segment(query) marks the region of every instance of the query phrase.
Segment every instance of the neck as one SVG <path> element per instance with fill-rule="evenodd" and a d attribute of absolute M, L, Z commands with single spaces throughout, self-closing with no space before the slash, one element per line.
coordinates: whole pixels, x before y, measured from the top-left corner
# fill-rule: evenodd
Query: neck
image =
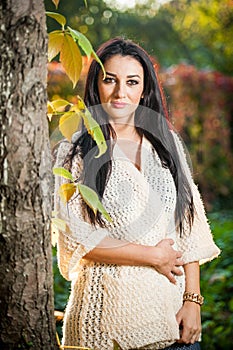
<path fill-rule="evenodd" d="M 135 127 L 134 122 L 131 118 L 131 120 L 123 121 L 122 119 L 118 121 L 110 121 L 111 124 L 116 133 L 118 139 L 127 139 L 135 141 L 140 141 L 140 136 L 139 136 Z"/>

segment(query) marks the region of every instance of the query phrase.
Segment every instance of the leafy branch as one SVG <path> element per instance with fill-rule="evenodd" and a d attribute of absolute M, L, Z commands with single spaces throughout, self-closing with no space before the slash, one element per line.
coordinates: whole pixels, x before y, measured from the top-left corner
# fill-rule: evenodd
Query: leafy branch
<path fill-rule="evenodd" d="M 69 27 L 66 28 L 66 18 L 61 14 L 53 12 L 46 12 L 47 15 L 55 20 L 61 25 L 61 29 L 49 33 L 48 54 L 48 60 L 51 61 L 59 54 L 60 61 L 66 73 L 72 82 L 74 88 L 78 82 L 82 68 L 82 57 L 79 46 L 90 60 L 91 56 L 99 63 L 105 75 L 105 71 L 102 63 L 97 55 L 88 39 L 80 32 Z M 81 120 L 82 119 L 87 130 L 96 143 L 99 151 L 97 158 L 104 154 L 107 149 L 107 145 L 104 136 L 100 127 L 86 107 L 82 99 L 78 95 L 78 102 L 73 104 L 63 99 L 48 102 L 48 117 L 50 121 L 54 115 L 60 115 L 59 124 L 59 129 L 63 136 L 70 142 L 74 133 L 78 130 Z M 54 175 L 57 175 L 69 180 L 69 183 L 63 183 L 59 189 L 59 194 L 62 200 L 66 203 L 70 200 L 77 189 L 84 201 L 93 211 L 96 216 L 97 210 L 110 222 L 111 218 L 103 206 L 96 192 L 87 186 L 76 182 L 69 171 L 64 168 L 53 168 Z M 67 231 L 70 229 L 64 221 L 56 217 L 52 218 L 53 230 L 59 229 Z M 59 5 L 59 0 L 54 0 L 55 7 Z"/>
<path fill-rule="evenodd" d="M 60 61 L 66 73 L 72 82 L 73 84 L 73 88 L 75 87 L 79 79 L 82 68 L 82 56 L 79 47 L 81 48 L 89 59 L 92 57 L 99 63 L 105 75 L 105 71 L 102 63 L 97 55 L 94 50 L 89 40 L 79 31 L 75 30 L 68 26 L 66 27 L 66 18 L 62 15 L 58 13 L 52 12 L 46 12 L 47 15 L 57 21 L 61 26 L 61 30 L 57 30 L 49 33 L 48 38 L 48 58 L 49 62 L 53 59 L 59 54 Z"/>
<path fill-rule="evenodd" d="M 60 196 L 64 203 L 67 203 L 71 198 L 77 190 L 78 190 L 83 199 L 86 203 L 93 211 L 96 215 L 97 211 L 97 210 L 101 212 L 104 217 L 109 221 L 111 221 L 111 217 L 110 216 L 105 209 L 100 201 L 96 192 L 87 186 L 80 183 L 77 183 L 70 172 L 62 167 L 57 167 L 59 168 L 53 168 L 53 174 L 61 176 L 66 179 L 70 180 L 70 182 L 62 184 L 59 189 L 59 192 Z"/>
<path fill-rule="evenodd" d="M 89 111 L 86 107 L 83 101 L 79 95 L 78 97 L 78 103 L 74 104 L 62 99 L 48 102 L 48 116 L 50 120 L 55 115 L 60 115 L 59 124 L 59 129 L 63 136 L 70 142 L 71 142 L 73 134 L 77 131 L 80 124 L 81 119 L 83 119 L 84 124 L 88 132 L 92 137 L 95 141 L 99 150 L 99 154 L 95 157 L 97 158 L 104 154 L 107 149 L 107 145 L 104 136 L 100 127 Z M 65 109 L 69 109 L 66 113 Z"/>

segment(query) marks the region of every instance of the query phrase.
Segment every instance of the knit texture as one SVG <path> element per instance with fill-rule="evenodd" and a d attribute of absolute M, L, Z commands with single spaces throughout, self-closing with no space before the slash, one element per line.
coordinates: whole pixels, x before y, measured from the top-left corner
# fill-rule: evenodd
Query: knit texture
<path fill-rule="evenodd" d="M 103 204 L 112 218 L 112 223 L 108 223 L 108 228 L 94 227 L 84 220 L 80 197 L 77 192 L 69 202 L 68 209 L 61 201 L 57 193 L 60 185 L 64 180 L 56 176 L 55 185 L 55 210 L 62 219 L 67 221 L 70 232 L 60 232 L 58 242 L 58 260 L 60 271 L 65 278 L 72 281 L 71 293 L 65 313 L 63 345 L 90 347 L 96 350 L 113 350 L 113 338 L 117 341 L 123 350 L 139 348 L 152 349 L 161 349 L 174 343 L 179 337 L 179 327 L 176 321 L 176 314 L 182 305 L 182 297 L 185 286 L 184 275 L 176 277 L 177 285 L 170 283 L 168 279 L 151 267 L 129 266 L 120 266 L 112 264 L 96 263 L 84 258 L 85 254 L 101 243 L 102 239 L 107 236 L 130 242 L 153 246 L 165 238 L 172 238 L 175 242 L 174 248 L 182 251 L 185 263 L 196 261 L 202 262 L 213 259 L 219 254 L 219 249 L 214 243 L 206 217 L 202 201 L 198 190 L 193 182 L 182 145 L 178 137 L 174 134 L 175 141 L 179 152 L 184 169 L 192 185 L 195 205 L 195 216 L 194 223 L 191 233 L 181 238 L 175 228 L 174 215 L 176 200 L 176 191 L 173 179 L 168 169 L 162 167 L 160 159 L 148 141 L 143 137 L 141 156 L 141 167 L 140 171 L 129 161 L 117 144 L 113 148 L 112 172 L 104 193 Z M 63 142 L 58 151 L 56 166 L 62 166 L 70 147 L 69 143 Z M 79 178 L 82 167 L 82 162 L 80 156 L 75 156 L 72 163 L 72 173 L 75 178 Z"/>

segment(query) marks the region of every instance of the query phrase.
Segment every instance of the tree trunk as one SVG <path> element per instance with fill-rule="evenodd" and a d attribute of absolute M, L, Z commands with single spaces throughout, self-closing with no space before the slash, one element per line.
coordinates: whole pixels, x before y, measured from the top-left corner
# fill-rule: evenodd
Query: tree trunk
<path fill-rule="evenodd" d="M 0 236 L 0 349 L 36 349 L 57 349 L 55 334 L 55 328 L 53 310 L 52 265 L 50 235 L 51 191 L 51 169 L 48 130 L 46 115 L 46 57 L 47 45 L 45 15 L 43 0 L 1 0 L 0 9 L 1 22 L 0 27 L 0 36 L 1 40 L 0 51 L 1 68 L 0 115 L 1 134 L 0 149 L 0 165 L 1 177 L 0 188 L 1 204 L 0 211 L 1 215 Z"/>

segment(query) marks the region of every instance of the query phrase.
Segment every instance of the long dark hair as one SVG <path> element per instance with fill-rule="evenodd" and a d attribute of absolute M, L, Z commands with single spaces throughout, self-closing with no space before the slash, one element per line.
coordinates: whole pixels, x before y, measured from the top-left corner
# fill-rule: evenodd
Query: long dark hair
<path fill-rule="evenodd" d="M 175 212 L 175 217 L 176 225 L 181 235 L 184 230 L 185 223 L 188 223 L 190 230 L 193 222 L 194 212 L 193 196 L 190 185 L 181 165 L 178 152 L 175 145 L 168 118 L 168 114 L 162 89 L 157 77 L 156 71 L 150 58 L 146 51 L 132 41 L 121 38 L 115 38 L 106 42 L 98 49 L 97 54 L 103 64 L 111 57 L 117 55 L 126 56 L 130 56 L 137 60 L 142 66 L 144 71 L 144 87 L 143 96 L 135 113 L 135 127 L 139 135 L 147 138 L 160 158 L 162 165 L 170 170 L 175 184 L 177 195 L 177 200 Z M 83 160 L 83 170 L 82 179 L 83 183 L 94 189 L 102 200 L 104 191 L 110 175 L 112 166 L 111 160 L 112 152 L 111 144 L 109 140 L 116 137 L 114 130 L 108 122 L 108 117 L 102 108 L 98 90 L 98 76 L 101 68 L 98 62 L 93 59 L 88 72 L 84 99 L 85 103 L 100 126 L 109 146 L 107 152 L 99 158 L 94 157 L 99 153 L 95 143 L 83 124 L 80 136 L 74 144 L 70 157 L 70 162 L 78 151 Z M 104 228 L 106 224 L 99 212 L 95 215 L 93 211 L 84 202 L 84 209 L 93 225 L 97 224 Z"/>

